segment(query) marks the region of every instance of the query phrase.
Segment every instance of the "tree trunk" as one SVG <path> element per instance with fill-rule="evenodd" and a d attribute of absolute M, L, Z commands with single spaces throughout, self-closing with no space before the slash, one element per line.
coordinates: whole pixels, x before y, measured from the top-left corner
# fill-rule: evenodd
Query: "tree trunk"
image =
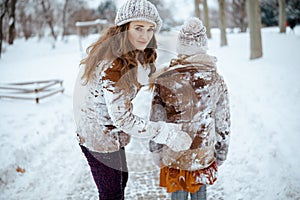
<path fill-rule="evenodd" d="M 286 33 L 286 0 L 278 0 L 279 6 L 279 23 L 280 33 Z"/>
<path fill-rule="evenodd" d="M 247 25 L 248 27 L 246 20 L 247 16 L 246 5 L 246 0 L 233 0 L 232 3 L 232 14 L 233 20 L 236 26 L 238 26 L 240 30 L 240 32 L 246 32 L 247 30 Z"/>
<path fill-rule="evenodd" d="M 8 8 L 8 0 L 4 0 L 6 1 L 1 1 L 0 14 L 0 59 L 2 54 L 2 50 L 3 34 L 3 22 L 6 12 L 7 14 Z"/>
<path fill-rule="evenodd" d="M 46 21 L 49 26 L 51 33 L 51 34 L 55 41 L 56 41 L 57 37 L 55 31 L 54 32 L 53 20 L 52 16 L 51 16 L 49 8 L 46 7 L 44 0 L 41 1 L 43 12 L 44 12 L 44 16 Z"/>
<path fill-rule="evenodd" d="M 246 5 L 246 0 L 242 0 L 241 3 L 241 9 L 240 14 L 241 12 L 241 17 L 240 22 L 241 26 L 240 28 L 241 32 L 246 32 L 247 30 L 247 24 L 246 20 L 247 16 Z"/>
<path fill-rule="evenodd" d="M 201 18 L 201 13 L 199 5 L 200 5 L 200 0 L 194 0 L 195 13 L 195 17 L 199 18 L 200 20 Z"/>
<path fill-rule="evenodd" d="M 26 41 L 27 40 L 33 35 L 33 31 L 35 30 L 32 25 L 32 17 L 29 13 L 29 15 L 26 14 L 26 10 L 29 8 L 26 8 L 26 5 L 29 3 L 25 1 L 18 1 L 18 17 L 17 15 L 18 23 L 20 28 L 21 34 L 23 34 L 24 37 Z"/>
<path fill-rule="evenodd" d="M 15 24 L 15 11 L 17 0 L 10 0 L 9 13 L 9 33 L 8 44 L 12 45 L 14 41 L 16 35 Z"/>
<path fill-rule="evenodd" d="M 62 39 L 64 39 L 64 36 L 67 35 L 67 30 L 66 21 L 66 17 L 67 13 L 68 5 L 69 0 L 65 0 L 65 3 L 63 9 L 63 14 L 62 12 L 63 16 L 62 22 L 63 24 L 63 28 Z"/>
<path fill-rule="evenodd" d="M 247 2 L 249 23 L 250 33 L 250 59 L 256 59 L 262 57 L 262 48 L 261 29 L 261 14 L 260 9 L 259 0 L 248 0 Z"/>
<path fill-rule="evenodd" d="M 2 51 L 2 46 L 3 34 L 2 25 L 3 27 L 3 22 L 4 14 L 6 13 L 2 13 L 2 3 L 1 6 L 1 12 L 0 27 L 0 57 L 1 59 Z"/>
<path fill-rule="evenodd" d="M 218 0 L 219 4 L 219 26 L 221 33 L 221 46 L 227 46 L 226 28 L 226 21 L 225 4 L 225 0 Z"/>
<path fill-rule="evenodd" d="M 207 29 L 206 33 L 208 38 L 212 38 L 211 35 L 210 25 L 209 12 L 207 2 L 207 0 L 203 0 L 203 4 L 204 16 L 204 23 L 206 27 L 206 31 Z"/>

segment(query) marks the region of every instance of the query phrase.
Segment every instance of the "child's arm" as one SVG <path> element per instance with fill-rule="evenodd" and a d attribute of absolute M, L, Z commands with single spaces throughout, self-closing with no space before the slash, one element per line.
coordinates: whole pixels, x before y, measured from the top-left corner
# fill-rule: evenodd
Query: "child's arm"
<path fill-rule="evenodd" d="M 121 76 L 120 70 L 116 69 L 115 70 L 113 66 L 105 71 L 101 80 L 101 84 L 108 112 L 113 123 L 116 127 L 130 135 L 142 138 L 152 138 L 156 142 L 162 144 L 166 144 L 175 151 L 180 151 L 185 150 L 189 148 L 192 141 L 188 134 L 181 131 L 181 125 L 174 123 L 167 123 L 163 121 L 150 121 L 142 118 L 138 116 L 133 113 L 133 105 L 131 101 L 135 94 L 135 90 L 131 88 L 127 88 L 128 80 L 132 80 L 131 73 L 127 73 Z"/>
<path fill-rule="evenodd" d="M 229 103 L 228 92 L 227 87 L 222 78 L 221 81 L 221 95 L 217 104 L 216 115 L 215 114 L 216 132 L 215 155 L 217 164 L 220 165 L 225 161 L 227 157 L 230 138 L 230 114 Z"/>

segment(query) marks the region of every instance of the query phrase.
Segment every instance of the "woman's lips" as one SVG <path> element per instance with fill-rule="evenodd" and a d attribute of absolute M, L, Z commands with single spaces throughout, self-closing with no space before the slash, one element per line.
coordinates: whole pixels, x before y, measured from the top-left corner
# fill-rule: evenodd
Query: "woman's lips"
<path fill-rule="evenodd" d="M 148 43 L 145 41 L 138 41 L 138 43 L 145 45 Z"/>

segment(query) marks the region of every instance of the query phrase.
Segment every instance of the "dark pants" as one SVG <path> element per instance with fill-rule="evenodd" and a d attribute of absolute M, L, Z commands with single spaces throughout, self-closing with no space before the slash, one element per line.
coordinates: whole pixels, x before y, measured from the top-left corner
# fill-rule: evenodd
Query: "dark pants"
<path fill-rule="evenodd" d="M 128 171 L 125 153 L 125 149 L 123 147 L 118 151 L 110 153 L 99 153 L 90 151 L 84 146 L 80 145 L 82 151 L 87 159 L 89 165 L 91 170 L 92 175 L 97 186 L 100 200 L 124 200 L 124 194 L 126 185 L 128 178 Z"/>

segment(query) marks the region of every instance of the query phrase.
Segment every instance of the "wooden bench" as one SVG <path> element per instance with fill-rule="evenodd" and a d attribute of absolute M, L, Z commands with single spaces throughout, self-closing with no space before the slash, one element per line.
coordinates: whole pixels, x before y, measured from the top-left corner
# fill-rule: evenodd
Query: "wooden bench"
<path fill-rule="evenodd" d="M 35 100 L 38 104 L 40 100 L 53 95 L 57 93 L 63 93 L 64 91 L 63 85 L 63 81 L 58 79 L 53 79 L 55 80 L 51 80 L 35 81 L 30 82 L 8 83 L 0 83 L 0 99 L 3 98 L 17 99 L 30 100 Z"/>

